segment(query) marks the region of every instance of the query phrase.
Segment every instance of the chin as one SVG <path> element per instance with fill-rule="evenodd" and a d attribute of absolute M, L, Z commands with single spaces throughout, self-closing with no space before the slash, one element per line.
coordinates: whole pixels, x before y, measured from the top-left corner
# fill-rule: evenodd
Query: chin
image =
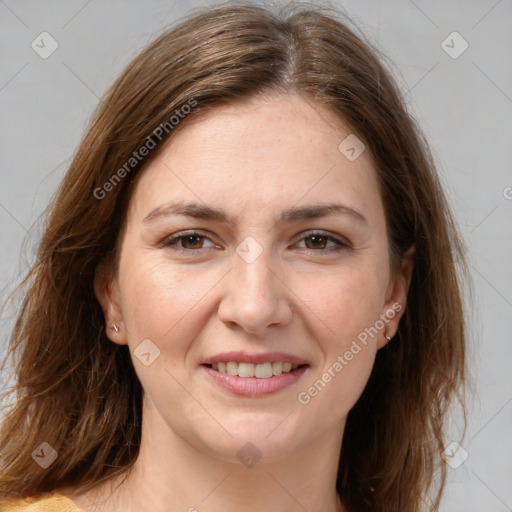
<path fill-rule="evenodd" d="M 244 463 L 247 458 L 267 463 L 285 458 L 295 453 L 303 438 L 291 422 L 286 424 L 289 419 L 283 421 L 287 414 L 282 414 L 269 423 L 268 416 L 260 414 L 261 418 L 259 419 L 253 415 L 243 418 L 239 417 L 239 421 L 234 424 L 227 422 L 222 423 L 226 431 L 220 427 L 214 430 L 209 428 L 205 431 L 196 431 L 197 441 L 200 445 L 194 443 L 198 449 L 209 452 L 213 457 L 233 463 Z"/>

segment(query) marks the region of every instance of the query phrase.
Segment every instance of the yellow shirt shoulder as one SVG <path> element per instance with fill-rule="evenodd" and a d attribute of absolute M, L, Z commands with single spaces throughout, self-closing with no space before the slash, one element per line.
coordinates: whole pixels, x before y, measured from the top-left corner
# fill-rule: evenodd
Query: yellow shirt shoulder
<path fill-rule="evenodd" d="M 58 493 L 43 493 L 36 496 L 21 499 L 17 499 L 4 502 L 0 502 L 0 511 L 3 512 L 80 512 L 80 510 L 75 503 L 63 495 Z"/>

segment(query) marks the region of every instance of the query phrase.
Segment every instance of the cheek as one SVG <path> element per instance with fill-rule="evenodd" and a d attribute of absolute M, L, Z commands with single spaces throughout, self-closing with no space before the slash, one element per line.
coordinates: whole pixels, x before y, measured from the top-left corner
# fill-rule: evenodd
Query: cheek
<path fill-rule="evenodd" d="M 320 272 L 302 278 L 296 282 L 296 293 L 315 315 L 323 337 L 323 344 L 334 350 L 341 350 L 354 338 L 366 328 L 372 326 L 379 317 L 382 306 L 382 298 L 384 291 L 384 282 L 377 267 L 368 262 L 367 264 L 350 265 L 326 272 Z"/>
<path fill-rule="evenodd" d="M 337 421 L 351 409 L 361 394 L 371 373 L 375 358 L 377 337 L 372 329 L 379 318 L 382 306 L 381 297 L 383 286 L 377 268 L 369 264 L 353 268 L 341 270 L 328 278 L 317 280 L 314 295 L 310 289 L 307 301 L 319 320 L 318 324 L 323 334 L 318 334 L 317 339 L 324 355 L 322 364 L 313 371 L 298 397 L 300 404 L 309 404 L 321 415 L 329 414 L 333 422 Z"/>
<path fill-rule="evenodd" d="M 180 268 L 165 261 L 151 262 L 142 260 L 138 262 L 127 262 L 121 280 L 123 316 L 128 324 L 127 331 L 135 336 L 151 337 L 163 341 L 178 334 L 191 325 L 191 321 L 196 313 L 198 306 L 208 292 L 214 288 L 219 279 L 215 272 L 200 272 L 184 265 Z"/>
<path fill-rule="evenodd" d="M 317 400 L 315 405 L 320 416 L 330 415 L 332 425 L 348 414 L 361 395 L 369 379 L 373 366 L 376 352 L 374 346 L 364 345 L 355 341 L 328 360 L 325 367 L 312 380 L 310 386 L 305 390 L 305 394 L 298 398 L 302 402 Z"/>
<path fill-rule="evenodd" d="M 193 406 L 180 384 L 187 378 L 186 357 L 191 340 L 195 339 L 202 323 L 194 321 L 200 309 L 199 304 L 201 300 L 218 279 L 214 279 L 206 273 L 193 272 L 192 267 L 181 268 L 153 255 L 136 257 L 127 257 L 121 265 L 119 273 L 123 319 L 126 324 L 131 355 L 136 373 L 146 393 L 146 397 L 158 410 L 171 418 L 168 405 L 171 400 L 174 408 L 183 411 L 191 409 L 191 413 L 177 415 L 171 421 L 177 426 L 185 427 L 190 415 L 195 414 Z M 154 349 L 150 344 L 150 363 L 146 366 L 143 361 L 138 359 L 137 350 L 143 340 L 150 340 L 159 350 L 158 356 L 153 359 Z"/>

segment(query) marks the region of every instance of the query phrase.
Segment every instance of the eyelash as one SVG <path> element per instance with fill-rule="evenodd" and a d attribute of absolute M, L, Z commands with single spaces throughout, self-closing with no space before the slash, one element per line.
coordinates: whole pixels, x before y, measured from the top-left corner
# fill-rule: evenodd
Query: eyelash
<path fill-rule="evenodd" d="M 197 253 L 204 248 L 194 249 L 187 249 L 177 246 L 178 241 L 187 237 L 196 236 L 200 238 L 204 238 L 214 243 L 210 237 L 200 232 L 194 231 L 184 232 L 168 237 L 162 242 L 162 246 L 169 248 L 174 251 L 191 254 L 193 253 Z M 336 243 L 339 246 L 326 249 L 305 249 L 306 251 L 314 253 L 329 253 L 338 252 L 345 249 L 348 249 L 350 246 L 339 239 L 322 231 L 311 231 L 301 238 L 300 241 L 313 236 L 320 236 Z"/>

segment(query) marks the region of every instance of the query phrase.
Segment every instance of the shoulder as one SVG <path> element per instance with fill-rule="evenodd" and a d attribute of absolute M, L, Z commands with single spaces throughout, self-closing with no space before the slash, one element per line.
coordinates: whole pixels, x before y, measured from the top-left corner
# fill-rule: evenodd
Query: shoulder
<path fill-rule="evenodd" d="M 80 512 L 80 510 L 73 501 L 59 493 L 53 492 L 54 493 L 47 492 L 35 496 L 19 499 L 13 499 L 6 501 L 0 503 L 0 508 L 1 512 Z"/>

